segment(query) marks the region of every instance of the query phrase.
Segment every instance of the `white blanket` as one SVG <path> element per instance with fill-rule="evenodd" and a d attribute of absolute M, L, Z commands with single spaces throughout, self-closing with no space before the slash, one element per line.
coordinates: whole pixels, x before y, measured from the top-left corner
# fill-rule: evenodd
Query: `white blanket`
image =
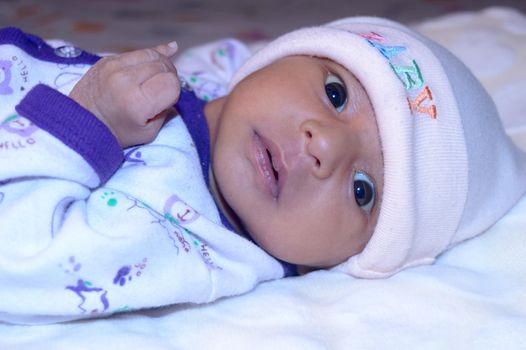
<path fill-rule="evenodd" d="M 208 305 L 194 306 L 186 305 L 120 315 L 112 318 L 33 327 L 0 324 L 0 349 L 276 349 L 526 349 L 526 196 L 515 208 L 485 234 L 466 242 L 443 254 L 434 265 L 410 269 L 384 280 L 359 280 L 335 272 L 319 271 L 301 277 L 284 279 L 262 284 L 254 291 L 242 296 L 221 300 Z M 452 18 L 429 21 L 418 27 L 450 48 L 468 63 L 495 97 L 496 91 L 509 91 L 503 96 L 514 103 L 510 106 L 496 98 L 500 111 L 506 111 L 505 122 L 517 142 L 526 142 L 526 132 L 521 131 L 526 123 L 526 89 L 508 88 L 526 83 L 525 69 L 513 60 L 526 60 L 526 18 L 515 12 L 496 9 L 484 13 L 456 15 Z M 468 42 L 485 31 L 489 47 L 481 45 L 461 46 L 462 40 Z M 507 57 L 507 65 L 497 74 L 482 75 L 500 64 L 503 57 Z M 483 59 L 488 52 L 494 54 L 493 67 Z M 454 30 L 455 35 L 446 35 L 449 29 Z M 498 53 L 502 49 L 509 54 Z"/>
<path fill-rule="evenodd" d="M 279 280 L 261 285 L 255 291 L 240 297 L 230 298 L 206 306 L 186 307 L 179 306 L 151 311 L 128 314 L 106 319 L 33 327 L 0 325 L 0 349 L 7 349 L 198 349 L 399 349 L 526 349 L 526 197 L 508 215 L 484 235 L 463 244 L 443 255 L 435 265 L 411 269 L 385 280 L 358 280 L 336 272 L 318 271 L 302 277 Z"/>

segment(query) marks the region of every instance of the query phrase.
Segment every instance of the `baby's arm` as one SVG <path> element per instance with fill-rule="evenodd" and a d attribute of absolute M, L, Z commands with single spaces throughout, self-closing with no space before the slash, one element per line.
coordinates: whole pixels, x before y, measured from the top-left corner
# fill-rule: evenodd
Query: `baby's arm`
<path fill-rule="evenodd" d="M 148 138 L 136 141 L 146 133 L 128 126 L 125 114 L 108 114 L 107 106 L 96 101 L 79 99 L 80 104 L 51 87 L 51 83 L 45 80 L 45 69 L 54 65 L 38 62 L 13 45 L 0 45 L 0 51 L 5 58 L 4 50 L 22 60 L 40 65 L 42 72 L 33 69 L 32 73 L 45 83 L 34 86 L 18 100 L 15 113 L 13 104 L 4 103 L 10 96 L 0 98 L 0 283 L 0 320 L 4 314 L 34 314 L 69 313 L 63 309 L 66 304 L 77 305 L 75 288 L 78 278 L 94 278 L 95 274 L 70 275 L 58 267 L 73 256 L 84 261 L 98 261 L 103 254 L 99 251 L 107 251 L 106 256 L 113 256 L 122 243 L 111 239 L 111 227 L 99 235 L 91 226 L 94 215 L 89 214 L 90 198 L 95 197 L 92 191 L 104 184 L 122 163 L 124 141 L 121 145 L 106 125 L 111 125 L 112 129 L 122 131 L 121 125 L 110 124 L 116 121 L 137 132 L 133 142 L 142 142 Z M 163 68 L 152 69 L 153 74 L 142 81 L 131 80 L 156 63 L 147 63 L 128 72 L 123 66 L 123 58 L 134 58 L 134 53 L 104 60 L 99 67 L 114 67 L 92 70 L 101 74 L 99 85 L 90 85 L 98 82 L 89 76 L 79 84 L 77 91 L 87 91 L 94 98 L 105 93 L 115 102 L 132 105 L 130 118 L 142 116 L 137 112 L 141 107 L 144 116 L 151 111 L 153 117 L 158 113 L 151 105 L 158 102 L 166 105 L 159 107 L 159 112 L 174 102 L 178 94 L 178 81 L 167 85 Z M 132 94 L 141 88 L 144 94 L 130 101 L 123 95 L 126 89 Z M 166 98 L 161 91 L 152 93 L 154 87 L 165 87 L 172 92 L 173 98 Z M 167 64 L 166 72 L 175 77 L 174 68 Z M 98 311 L 108 311 L 104 302 Z M 157 61 L 166 64 L 167 58 L 161 57 Z M 152 96 L 150 101 L 144 101 L 144 96 Z M 39 281 L 39 276 L 45 276 L 45 281 Z M 80 89 L 83 83 L 88 85 L 85 89 Z M 138 261 L 144 257 L 139 251 Z M 12 297 L 22 301 L 14 303 Z M 86 108 L 96 113 L 103 113 L 96 116 Z M 105 277 L 112 286 L 112 280 Z M 129 78 L 125 84 L 121 80 Z M 78 286 L 89 289 L 87 285 Z M 48 311 L 38 310 L 42 307 Z"/>
<path fill-rule="evenodd" d="M 178 48 L 174 43 L 103 58 L 95 64 L 76 85 L 69 96 L 93 114 L 109 128 L 118 140 L 122 148 L 145 143 L 152 141 L 159 131 L 171 108 L 179 97 L 180 87 L 177 72 L 171 60 Z"/>

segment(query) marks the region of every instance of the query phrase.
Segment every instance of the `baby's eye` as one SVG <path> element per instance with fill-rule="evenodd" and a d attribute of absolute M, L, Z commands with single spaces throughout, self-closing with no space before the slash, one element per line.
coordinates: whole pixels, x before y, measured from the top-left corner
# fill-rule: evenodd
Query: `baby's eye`
<path fill-rule="evenodd" d="M 339 113 L 343 110 L 346 104 L 347 100 L 347 93 L 346 88 L 344 84 L 339 77 L 333 74 L 329 73 L 326 79 L 325 84 L 325 90 L 328 97 L 331 103 Z"/>
<path fill-rule="evenodd" d="M 360 171 L 356 171 L 354 175 L 354 192 L 355 200 L 358 206 L 367 212 L 370 212 L 374 204 L 375 200 L 375 189 L 374 184 L 370 177 L 365 173 Z"/>

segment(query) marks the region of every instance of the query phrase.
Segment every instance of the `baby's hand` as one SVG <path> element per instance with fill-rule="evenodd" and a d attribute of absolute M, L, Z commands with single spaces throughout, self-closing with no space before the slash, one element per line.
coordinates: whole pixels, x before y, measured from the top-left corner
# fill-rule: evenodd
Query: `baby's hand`
<path fill-rule="evenodd" d="M 177 51 L 177 45 L 173 43 L 152 48 L 140 50 L 109 57 L 102 58 L 84 75 L 71 92 L 69 96 L 92 113 L 109 127 L 123 148 L 152 141 L 158 133 L 171 108 L 180 96 L 180 85 L 176 70 L 170 59 Z"/>

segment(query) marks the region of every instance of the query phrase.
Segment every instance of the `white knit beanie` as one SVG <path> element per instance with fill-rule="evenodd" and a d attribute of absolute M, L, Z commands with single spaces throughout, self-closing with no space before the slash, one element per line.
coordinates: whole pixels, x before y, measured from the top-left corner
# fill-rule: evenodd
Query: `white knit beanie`
<path fill-rule="evenodd" d="M 281 36 L 259 51 L 244 64 L 234 77 L 231 87 L 253 72 L 283 57 L 293 55 L 305 55 L 328 58 L 347 68 L 361 83 L 367 92 L 374 108 L 384 156 L 384 190 L 377 225 L 371 238 L 361 253 L 334 268 L 357 277 L 370 278 L 387 277 L 407 267 L 432 263 L 439 254 L 453 245 L 483 232 L 505 214 L 526 191 L 526 156 L 515 147 L 504 133 L 495 107 L 490 97 L 466 67 L 444 48 L 404 26 L 386 19 L 370 17 L 352 17 L 321 26 L 301 29 Z"/>

